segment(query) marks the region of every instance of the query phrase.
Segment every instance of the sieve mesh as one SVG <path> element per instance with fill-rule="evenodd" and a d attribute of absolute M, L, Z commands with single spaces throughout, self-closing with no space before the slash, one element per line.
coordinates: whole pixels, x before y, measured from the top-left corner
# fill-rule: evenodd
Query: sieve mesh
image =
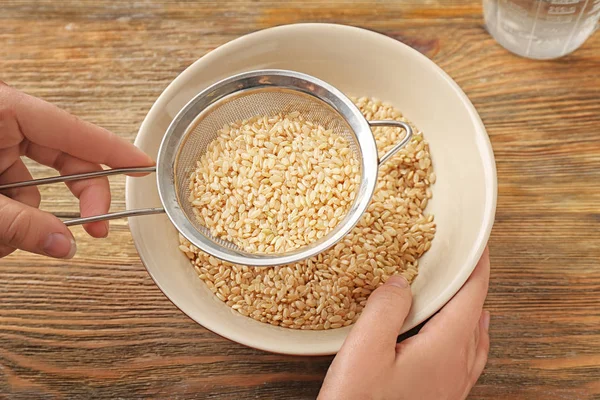
<path fill-rule="evenodd" d="M 196 163 L 207 150 L 208 146 L 217 136 L 218 130 L 228 124 L 249 119 L 258 115 L 267 116 L 297 111 L 307 120 L 331 130 L 336 134 L 345 137 L 354 156 L 361 161 L 361 151 L 356 135 L 344 118 L 329 105 L 316 97 L 293 89 L 271 87 L 263 88 L 246 89 L 227 96 L 211 105 L 200 113 L 189 125 L 179 147 L 173 168 L 175 189 L 179 206 L 190 223 L 207 238 L 218 245 L 233 249 L 238 252 L 245 253 L 241 248 L 232 243 L 213 236 L 196 218 L 190 200 L 190 175 L 196 168 Z M 314 246 L 339 230 L 346 229 L 346 223 L 355 208 L 354 204 L 347 215 L 330 233 L 320 240 L 305 247 Z M 363 174 L 363 164 L 359 162 L 361 178 Z M 355 204 L 360 196 L 355 196 Z M 357 191 L 361 190 L 359 183 Z"/>

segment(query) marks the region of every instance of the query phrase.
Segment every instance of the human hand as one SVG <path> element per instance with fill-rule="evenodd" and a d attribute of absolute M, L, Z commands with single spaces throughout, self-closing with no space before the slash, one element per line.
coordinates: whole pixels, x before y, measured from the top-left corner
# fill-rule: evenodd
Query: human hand
<path fill-rule="evenodd" d="M 0 81 L 0 184 L 33 179 L 20 157 L 24 156 L 55 169 L 62 175 L 102 170 L 101 164 L 114 168 L 138 166 L 150 166 L 154 164 L 152 159 L 136 147 L 106 130 L 81 120 L 46 102 L 13 89 Z M 76 246 L 72 235 L 69 230 L 58 218 L 37 208 L 40 203 L 40 194 L 36 186 L 3 191 L 0 195 L 0 258 L 18 249 L 59 258 L 70 258 L 75 254 Z M 111 199 L 108 179 L 104 177 L 67 183 L 70 190 L 79 199 L 81 217 L 107 213 Z M 105 237 L 108 233 L 108 223 L 104 221 L 84 225 L 84 229 L 93 237 Z"/>
<path fill-rule="evenodd" d="M 400 343 L 395 342 L 410 308 L 412 297 L 409 285 L 403 277 L 393 277 L 372 293 L 362 314 L 348 336 L 329 369 L 319 395 L 319 399 L 342 399 L 347 400 L 380 399 L 458 400 L 466 397 L 484 369 L 489 351 L 489 338 L 488 329 L 490 318 L 489 312 L 482 310 L 488 287 L 490 269 L 489 254 L 487 248 L 472 275 L 461 289 L 440 312 L 427 322 L 418 334 Z"/>

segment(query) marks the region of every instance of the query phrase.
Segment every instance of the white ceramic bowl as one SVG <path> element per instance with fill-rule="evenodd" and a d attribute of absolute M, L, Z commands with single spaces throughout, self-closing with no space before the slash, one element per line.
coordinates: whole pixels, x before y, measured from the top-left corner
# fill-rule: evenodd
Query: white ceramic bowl
<path fill-rule="evenodd" d="M 299 24 L 272 28 L 247 35 L 224 45 L 204 56 L 184 71 L 168 86 L 155 103 L 142 124 L 135 144 L 155 158 L 161 141 L 170 122 L 181 108 L 197 93 L 216 81 L 240 72 L 265 68 L 288 69 L 310 74 L 332 84 L 348 95 L 373 96 L 392 103 L 420 128 L 429 142 L 437 179 L 427 211 L 435 215 L 437 232 L 431 248 L 421 259 L 419 275 L 413 284 L 414 304 L 402 331 L 414 327 L 438 311 L 462 286 L 474 268 L 487 242 L 494 219 L 497 189 L 496 172 L 492 149 L 484 127 L 474 107 L 454 81 L 430 60 L 415 50 L 391 38 L 359 28 L 327 24 Z M 324 331 L 298 331 L 264 324 L 238 314 L 214 297 L 197 275 L 187 259 L 178 249 L 178 234 L 165 215 L 131 218 L 129 222 L 133 238 L 143 263 L 158 286 L 173 303 L 195 321 L 218 334 L 245 345 L 277 353 L 304 355 L 323 355 L 337 352 L 351 327 Z M 161 206 L 154 175 L 142 178 L 128 178 L 126 192 L 128 209 Z"/>

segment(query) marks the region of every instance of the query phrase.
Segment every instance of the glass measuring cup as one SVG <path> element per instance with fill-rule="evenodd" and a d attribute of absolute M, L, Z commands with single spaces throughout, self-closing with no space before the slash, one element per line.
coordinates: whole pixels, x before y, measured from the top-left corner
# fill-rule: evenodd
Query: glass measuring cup
<path fill-rule="evenodd" d="M 485 22 L 488 30 L 495 40 L 508 50 L 520 56 L 535 59 L 551 59 L 563 56 L 577 49 L 590 37 L 595 30 L 600 16 L 600 0 L 483 0 Z"/>

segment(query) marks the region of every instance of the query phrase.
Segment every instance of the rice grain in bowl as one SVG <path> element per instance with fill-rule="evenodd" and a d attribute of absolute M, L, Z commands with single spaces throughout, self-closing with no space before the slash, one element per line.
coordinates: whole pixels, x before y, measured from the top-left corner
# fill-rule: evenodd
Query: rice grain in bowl
<path fill-rule="evenodd" d="M 423 214 L 431 195 L 430 185 L 436 179 L 429 153 L 429 147 L 421 132 L 412 126 L 416 133 L 406 147 L 381 166 L 377 185 L 371 204 L 356 227 L 336 246 L 319 255 L 295 264 L 270 268 L 258 268 L 228 264 L 204 253 L 180 235 L 180 248 L 190 259 L 200 277 L 217 298 L 241 314 L 259 321 L 286 328 L 319 330 L 340 328 L 356 322 L 371 292 L 395 274 L 402 274 L 411 282 L 417 275 L 419 258 L 430 248 L 436 230 L 432 215 Z M 222 230 L 212 229 L 216 235 L 226 233 L 222 227 L 231 224 L 231 214 L 237 214 L 238 201 L 244 212 L 234 220 L 240 231 L 221 236 L 247 248 L 257 243 L 278 250 L 277 241 L 285 239 L 290 231 L 297 237 L 298 227 L 295 218 L 284 219 L 285 226 L 274 227 L 269 231 L 273 237 L 266 237 L 260 226 L 258 215 L 280 209 L 279 218 L 293 216 L 301 209 L 302 221 L 320 223 L 326 228 L 337 221 L 335 211 L 347 211 L 353 196 L 343 195 L 330 196 L 336 189 L 335 184 L 353 187 L 359 172 L 346 175 L 327 167 L 331 156 L 323 160 L 324 169 L 318 168 L 298 182 L 295 175 L 288 174 L 289 187 L 293 194 L 288 204 L 275 203 L 270 206 L 252 199 L 260 194 L 258 181 L 249 193 L 235 201 L 235 207 L 231 207 L 232 192 L 247 193 L 245 169 L 237 168 L 226 177 L 219 173 L 223 163 L 242 162 L 239 150 L 261 153 L 277 153 L 271 141 L 262 142 L 253 140 L 258 135 L 262 138 L 262 130 L 251 124 L 235 124 L 236 130 L 226 129 L 214 146 L 222 151 L 217 154 L 210 150 L 192 176 L 192 185 L 197 184 L 198 176 L 204 175 L 201 186 L 206 190 L 207 182 L 228 182 L 207 193 L 203 190 L 188 199 L 193 202 L 203 198 L 203 214 L 211 213 L 215 220 L 205 226 L 217 226 Z M 354 101 L 369 120 L 404 120 L 398 110 L 378 100 L 363 97 Z M 379 153 L 383 154 L 399 142 L 401 133 L 396 128 L 380 127 L 373 130 Z M 296 189 L 309 187 L 311 181 L 316 181 L 316 188 L 330 189 L 320 197 L 335 201 L 331 207 Z M 350 154 L 348 146 L 341 143 L 339 166 L 333 168 L 358 167 Z M 320 145 L 307 140 L 296 130 L 289 135 L 305 145 L 312 160 L 313 147 Z M 274 166 L 256 162 L 257 172 L 264 181 Z M 293 162 L 286 161 L 278 164 L 287 171 L 297 172 Z M 278 180 L 272 185 L 259 185 L 265 190 L 286 188 Z M 234 151 L 226 151 L 232 143 L 235 148 L 235 162 L 226 156 Z M 325 183 L 330 172 L 340 182 Z M 307 164 L 298 162 L 298 169 Z"/>
<path fill-rule="evenodd" d="M 202 155 L 190 177 L 190 195 L 187 200 L 192 204 L 196 219 L 216 237 L 233 243 L 244 250 L 253 253 L 281 253 L 303 247 L 325 236 L 345 217 L 356 195 L 360 177 L 360 165 L 346 138 L 306 119 L 298 111 L 290 113 L 266 116 L 259 115 L 244 121 L 231 122 L 219 130 L 216 139 L 208 145 L 207 152 Z"/>
<path fill-rule="evenodd" d="M 236 73 L 265 68 L 287 69 L 307 73 L 328 82 L 347 94 L 371 96 L 384 99 L 392 104 L 424 134 L 429 146 L 437 177 L 435 185 L 431 186 L 432 198 L 427 200 L 427 214 L 435 215 L 436 231 L 432 246 L 419 261 L 419 274 L 412 284 L 414 299 L 412 310 L 403 328 L 407 330 L 426 319 L 442 307 L 459 289 L 471 273 L 487 242 L 494 219 L 497 186 L 493 153 L 485 130 L 474 108 L 455 82 L 426 57 L 399 42 L 379 34 L 353 27 L 325 24 L 301 24 L 278 27 L 251 34 L 224 45 L 203 57 L 187 69 L 163 92 L 150 111 L 140 129 L 136 144 L 151 155 L 156 155 L 163 135 L 174 116 L 197 93 L 211 84 Z M 351 327 L 323 330 L 288 329 L 259 322 L 241 315 L 216 298 L 212 292 L 198 277 L 187 256 L 180 251 L 178 235 L 166 216 L 157 215 L 130 220 L 132 235 L 142 261 L 156 283 L 170 300 L 190 317 L 208 329 L 237 342 L 271 352 L 306 355 L 331 354 L 337 352 Z M 154 176 L 127 179 L 127 208 L 160 206 Z"/>

